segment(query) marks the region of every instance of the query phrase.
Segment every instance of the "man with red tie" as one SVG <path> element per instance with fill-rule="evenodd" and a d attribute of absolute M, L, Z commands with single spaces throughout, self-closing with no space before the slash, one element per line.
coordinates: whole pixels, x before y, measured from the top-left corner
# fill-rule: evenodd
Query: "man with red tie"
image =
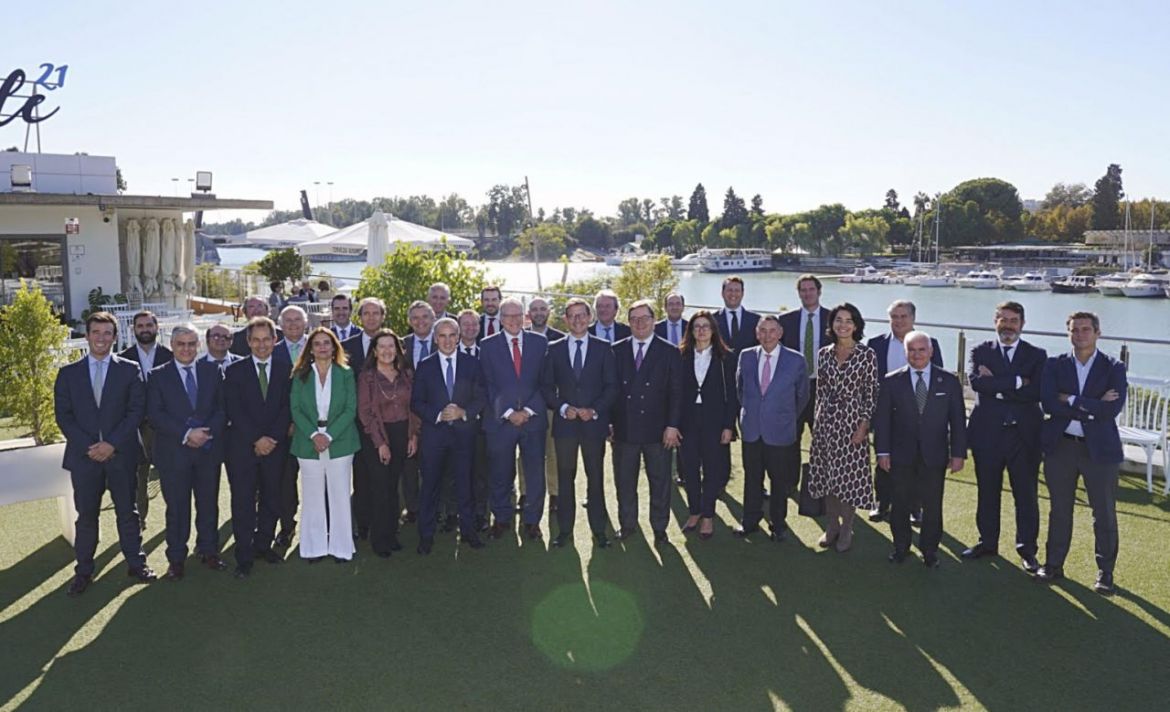
<path fill-rule="evenodd" d="M 480 317 L 480 332 L 479 341 L 494 335 L 500 331 L 500 308 L 502 296 L 501 289 L 493 284 L 482 288 L 480 300 L 482 313 Z"/>

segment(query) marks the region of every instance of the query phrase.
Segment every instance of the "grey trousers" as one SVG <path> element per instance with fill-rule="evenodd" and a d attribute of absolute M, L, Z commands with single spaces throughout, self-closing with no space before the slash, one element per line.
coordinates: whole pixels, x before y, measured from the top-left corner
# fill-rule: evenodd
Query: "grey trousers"
<path fill-rule="evenodd" d="M 1092 461 L 1085 443 L 1062 437 L 1057 443 L 1053 452 L 1045 457 L 1044 471 L 1051 502 L 1046 549 L 1046 567 L 1062 568 L 1070 547 L 1076 491 L 1079 477 L 1083 477 L 1093 520 L 1096 563 L 1099 571 L 1112 574 L 1117 557 L 1119 544 L 1115 502 L 1119 478 L 1120 463 L 1102 463 Z"/>

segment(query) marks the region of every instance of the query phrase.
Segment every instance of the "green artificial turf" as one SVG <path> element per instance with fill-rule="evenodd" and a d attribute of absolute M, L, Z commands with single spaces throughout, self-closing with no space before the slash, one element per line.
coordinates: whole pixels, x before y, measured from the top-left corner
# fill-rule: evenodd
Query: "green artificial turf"
<path fill-rule="evenodd" d="M 440 535 L 431 557 L 416 555 L 414 527 L 403 527 L 404 551 L 382 561 L 362 542 L 354 563 L 308 565 L 293 547 L 283 565 L 259 564 L 247 582 L 200 568 L 193 558 L 183 582 L 129 585 L 117 545 L 112 509 L 103 512 L 97 583 L 78 600 L 65 597 L 73 556 L 58 531 L 55 501 L 43 501 L 0 508 L 0 703 L 4 708 L 181 709 L 797 709 L 1159 709 L 1167 703 L 1161 678 L 1170 650 L 1170 506 L 1163 496 L 1146 494 L 1142 478 L 1125 476 L 1119 496 L 1120 550 L 1115 598 L 1095 595 L 1090 513 L 1081 494 L 1066 581 L 1051 588 L 1033 584 L 1010 551 L 1014 530 L 1009 493 L 1004 496 L 1002 558 L 962 564 L 957 553 L 975 540 L 975 485 L 971 466 L 947 482 L 942 567 L 929 571 L 916 556 L 900 566 L 888 564 L 889 527 L 858 520 L 854 550 L 845 554 L 816 549 L 820 523 L 789 512 L 795 536 L 781 544 L 732 538 L 743 487 L 736 451 L 733 481 L 720 505 L 716 537 L 706 542 L 678 531 L 686 512 L 682 491 L 674 489 L 670 544 L 657 548 L 641 537 L 602 551 L 591 547 L 584 511 L 578 508 L 575 549 L 546 549 L 550 524 L 545 519 L 545 542 L 491 542 L 480 552 L 456 547 L 453 535 Z M 152 566 L 165 571 L 162 500 L 156 485 L 146 544 Z M 227 480 L 221 488 L 221 534 L 231 559 Z M 1041 482 L 1041 513 L 1046 522 L 1048 500 Z M 640 499 L 646 535 L 646 490 Z"/>

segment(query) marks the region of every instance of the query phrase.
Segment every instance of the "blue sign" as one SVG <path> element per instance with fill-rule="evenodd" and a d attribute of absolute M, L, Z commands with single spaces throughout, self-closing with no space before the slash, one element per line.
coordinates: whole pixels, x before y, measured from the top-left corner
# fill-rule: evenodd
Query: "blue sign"
<path fill-rule="evenodd" d="M 49 63 L 43 63 L 37 68 L 40 72 L 36 81 L 29 82 L 25 71 L 18 68 L 9 73 L 0 86 L 0 128 L 19 118 L 29 125 L 39 123 L 53 116 L 59 111 L 59 107 L 41 116 L 37 108 L 47 97 L 39 90 L 53 91 L 63 87 L 68 65 L 56 66 Z M 9 99 L 23 100 L 23 104 L 13 112 L 5 112 L 5 105 Z M 20 93 L 27 83 L 31 87 L 30 93 L 24 94 Z"/>

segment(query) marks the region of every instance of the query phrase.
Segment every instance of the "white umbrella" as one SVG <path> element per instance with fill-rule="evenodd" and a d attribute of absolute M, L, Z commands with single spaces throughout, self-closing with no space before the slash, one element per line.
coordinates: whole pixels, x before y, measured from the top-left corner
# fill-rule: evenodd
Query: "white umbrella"
<path fill-rule="evenodd" d="M 142 228 L 136 219 L 129 219 L 126 225 L 126 250 L 128 281 L 127 293 L 133 293 L 137 291 L 140 296 L 143 291 L 140 273 L 142 264 L 141 245 L 140 233 Z"/>
<path fill-rule="evenodd" d="M 156 280 L 159 274 L 160 258 L 160 247 L 159 224 L 157 219 L 149 218 L 146 224 L 145 240 L 143 244 L 143 263 L 142 267 L 143 285 L 143 299 L 154 299 L 157 295 L 160 287 Z"/>
<path fill-rule="evenodd" d="M 368 221 L 370 227 L 368 235 L 367 248 L 367 265 L 377 267 L 381 266 L 385 262 L 388 250 L 389 236 L 389 222 L 382 211 L 376 210 Z"/>
<path fill-rule="evenodd" d="M 196 254 L 196 241 L 194 223 L 189 218 L 183 225 L 183 259 L 184 263 L 183 270 L 185 277 L 185 284 L 183 290 L 187 295 L 193 295 L 196 290 L 195 272 Z"/>
<path fill-rule="evenodd" d="M 161 287 L 162 295 L 169 301 L 174 295 L 174 268 L 176 263 L 175 254 L 177 245 L 173 219 L 162 219 L 161 252 L 159 275 L 158 281 Z"/>

